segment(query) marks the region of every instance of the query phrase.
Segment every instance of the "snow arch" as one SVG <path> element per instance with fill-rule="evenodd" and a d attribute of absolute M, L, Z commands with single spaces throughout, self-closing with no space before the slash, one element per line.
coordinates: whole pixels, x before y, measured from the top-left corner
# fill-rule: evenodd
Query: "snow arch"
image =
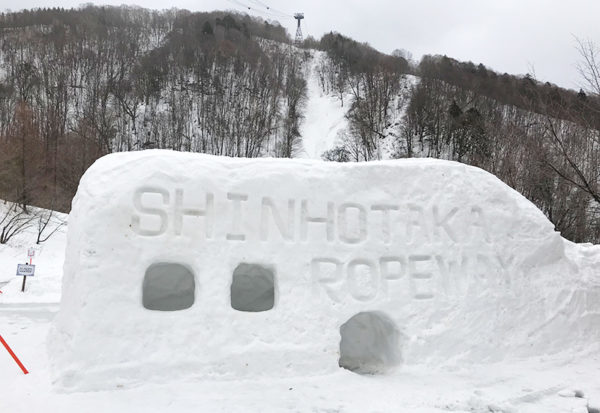
<path fill-rule="evenodd" d="M 362 312 L 353 316 L 340 327 L 340 353 L 339 366 L 361 374 L 377 374 L 384 373 L 397 366 L 401 361 L 400 332 L 394 321 L 381 312 Z"/>

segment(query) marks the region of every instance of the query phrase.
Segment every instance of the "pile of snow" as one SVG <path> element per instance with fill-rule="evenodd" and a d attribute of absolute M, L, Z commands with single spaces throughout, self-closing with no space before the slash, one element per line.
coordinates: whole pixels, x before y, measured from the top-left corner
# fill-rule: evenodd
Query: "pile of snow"
<path fill-rule="evenodd" d="M 521 357 L 597 348 L 600 341 L 600 247 L 576 245 L 563 240 L 543 214 L 529 201 L 485 171 L 458 163 L 428 159 L 413 159 L 356 164 L 341 164 L 302 160 L 264 159 L 236 159 L 163 151 L 112 154 L 97 161 L 83 176 L 70 214 L 61 306 L 49 339 L 49 355 L 58 387 L 68 390 L 94 390 L 120 383 L 127 385 L 195 377 L 228 379 L 309 376 L 336 372 L 340 365 L 361 373 L 399 375 L 407 366 L 513 361 Z"/>

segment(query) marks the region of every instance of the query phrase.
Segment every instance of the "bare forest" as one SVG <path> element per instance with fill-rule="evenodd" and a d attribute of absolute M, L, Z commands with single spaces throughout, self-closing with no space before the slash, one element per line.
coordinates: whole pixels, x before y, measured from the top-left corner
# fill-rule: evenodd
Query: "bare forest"
<path fill-rule="evenodd" d="M 582 78 L 590 85 L 587 90 L 573 91 L 537 81 L 534 77 L 499 74 L 481 64 L 465 63 L 443 56 L 426 56 L 414 64 L 402 50 L 388 55 L 339 34 L 330 32 L 318 40 L 309 37 L 302 45 L 295 45 L 280 24 L 228 12 L 194 13 L 182 10 L 157 11 L 128 7 L 85 7 L 72 10 L 44 9 L 1 14 L 0 19 L 0 198 L 18 203 L 23 210 L 32 205 L 68 212 L 81 175 L 99 157 L 112 152 L 159 148 L 241 157 L 296 157 L 302 149 L 301 127 L 307 102 L 307 71 L 315 49 L 327 53 L 318 65 L 319 84 L 323 92 L 337 97 L 346 111 L 347 127 L 336 146 L 322 155 L 330 161 L 366 161 L 385 158 L 432 157 L 458 161 L 486 169 L 534 202 L 569 240 L 600 243 L 600 91 L 595 44 L 579 41 Z"/>

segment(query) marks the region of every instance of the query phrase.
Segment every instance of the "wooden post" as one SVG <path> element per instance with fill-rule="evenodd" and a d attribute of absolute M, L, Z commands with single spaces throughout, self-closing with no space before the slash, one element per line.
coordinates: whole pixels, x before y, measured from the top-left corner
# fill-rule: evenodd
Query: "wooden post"
<path fill-rule="evenodd" d="M 24 275 L 23 277 L 22 290 L 20 291 L 24 292 L 25 290 L 26 278 L 28 278 Z M 28 264 L 26 263 L 25 263 L 26 265 Z"/>

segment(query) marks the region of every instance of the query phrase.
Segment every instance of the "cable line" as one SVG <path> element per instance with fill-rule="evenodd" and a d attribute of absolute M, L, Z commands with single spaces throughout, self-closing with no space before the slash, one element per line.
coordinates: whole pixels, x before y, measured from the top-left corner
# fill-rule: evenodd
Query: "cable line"
<path fill-rule="evenodd" d="M 274 9 L 259 0 L 250 0 L 254 5 L 261 6 L 261 9 L 257 8 L 250 4 L 239 0 L 227 0 L 236 5 L 245 9 L 254 11 L 260 14 L 267 15 L 271 17 L 278 18 L 286 17 L 287 18 L 293 18 L 294 16 L 276 9 Z M 262 8 L 267 9 L 262 11 Z"/>
<path fill-rule="evenodd" d="M 282 15 L 283 16 L 289 17 L 293 17 L 293 15 L 274 8 L 259 0 L 249 0 L 255 4 L 267 9 L 271 12 L 274 12 Z"/>
<path fill-rule="evenodd" d="M 275 18 L 293 18 L 297 20 L 297 29 L 295 39 L 295 44 L 297 45 L 302 43 L 303 39 L 303 35 L 301 29 L 301 22 L 304 18 L 304 13 L 295 13 L 294 15 L 272 8 L 261 0 L 245 0 L 247 1 L 237 0 L 227 0 L 234 4 L 245 9 L 254 11 L 257 13 Z M 260 9 L 256 7 L 255 6 L 261 7 Z M 252 3 L 247 3 L 249 1 Z"/>

